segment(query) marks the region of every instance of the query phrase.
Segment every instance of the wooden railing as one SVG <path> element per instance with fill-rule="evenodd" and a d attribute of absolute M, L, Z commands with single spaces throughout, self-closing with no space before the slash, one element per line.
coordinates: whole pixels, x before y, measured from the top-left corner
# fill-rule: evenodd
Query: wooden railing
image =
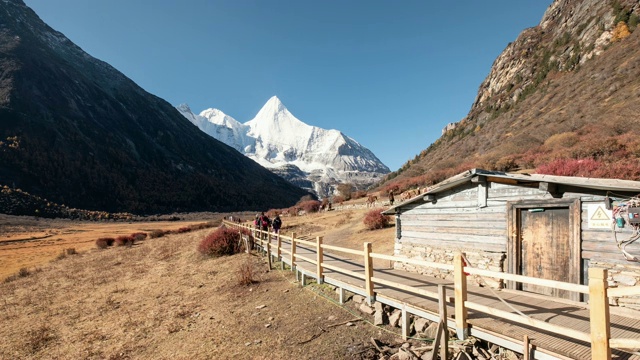
<path fill-rule="evenodd" d="M 640 295 L 640 286 L 617 288 L 608 288 L 607 269 L 597 268 L 589 268 L 589 285 L 581 285 L 487 270 L 465 266 L 464 253 L 459 253 L 455 256 L 453 265 L 412 259 L 389 255 L 373 253 L 371 243 L 364 243 L 363 251 L 323 244 L 323 237 L 318 237 L 313 241 L 298 239 L 294 233 L 290 236 L 276 234 L 256 229 L 249 225 L 239 224 L 225 221 L 224 224 L 231 227 L 247 229 L 258 237 L 255 242 L 267 252 L 270 264 L 272 254 L 271 245 L 272 239 L 276 239 L 276 254 L 279 259 L 283 253 L 288 254 L 291 267 L 295 269 L 299 260 L 316 265 L 315 276 L 320 284 L 324 281 L 324 268 L 364 280 L 364 292 L 370 305 L 375 299 L 375 283 L 438 300 L 440 295 L 434 292 L 387 280 L 374 276 L 373 259 L 382 259 L 430 268 L 454 271 L 454 297 L 444 297 L 444 301 L 454 304 L 456 329 L 459 338 L 463 338 L 468 335 L 467 314 L 469 309 L 489 314 L 493 316 L 553 333 L 591 344 L 592 359 L 611 359 L 611 348 L 634 349 L 640 348 L 640 339 L 624 338 L 610 338 L 610 327 L 609 297 L 620 297 Z M 467 300 L 467 279 L 468 275 L 476 275 L 563 290 L 589 294 L 590 334 L 529 317 L 493 308 Z M 323 260 L 325 250 L 355 255 L 363 258 L 364 273 L 359 273 L 333 265 L 326 264 Z M 316 251 L 316 258 L 312 259 L 295 253 L 299 244 Z M 290 243 L 290 251 L 281 246 L 283 240 Z"/>

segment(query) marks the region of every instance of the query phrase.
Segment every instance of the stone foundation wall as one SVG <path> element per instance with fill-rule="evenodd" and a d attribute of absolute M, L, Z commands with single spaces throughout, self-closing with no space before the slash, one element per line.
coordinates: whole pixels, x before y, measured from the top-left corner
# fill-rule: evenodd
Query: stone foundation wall
<path fill-rule="evenodd" d="M 623 265 L 591 260 L 588 265 L 591 267 L 604 268 L 608 269 L 608 287 L 618 287 L 635 286 L 640 285 L 640 263 L 631 263 Z M 613 305 L 640 311 L 640 296 L 628 296 L 620 298 L 614 297 L 610 298 L 610 304 Z"/>
<path fill-rule="evenodd" d="M 448 264 L 453 264 L 455 254 L 459 251 L 456 249 L 446 249 L 423 246 L 417 246 L 407 243 L 396 243 L 394 251 L 395 256 L 418 260 Z M 473 250 L 462 250 L 465 254 L 470 266 L 482 269 L 500 272 L 504 272 L 506 266 L 505 262 L 506 254 L 502 252 L 488 252 Z M 413 265 L 400 262 L 395 262 L 394 268 L 438 278 L 445 279 L 453 281 L 453 272 L 451 271 Z M 504 287 L 503 280 L 470 275 L 477 285 L 488 286 L 492 288 L 499 289 Z"/>

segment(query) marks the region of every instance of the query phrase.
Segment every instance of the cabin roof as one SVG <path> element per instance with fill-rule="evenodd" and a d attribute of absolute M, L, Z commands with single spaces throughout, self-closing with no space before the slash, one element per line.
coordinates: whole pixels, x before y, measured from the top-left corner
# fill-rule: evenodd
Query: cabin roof
<path fill-rule="evenodd" d="M 550 183 L 578 188 L 586 189 L 605 192 L 615 192 L 640 194 L 640 181 L 636 181 L 616 179 L 590 178 L 580 177 L 547 175 L 541 174 L 509 173 L 479 169 L 470 169 L 447 179 L 430 187 L 423 193 L 396 205 L 383 212 L 382 214 L 391 215 L 396 213 L 396 209 L 418 201 L 422 202 L 425 196 L 431 194 L 435 195 L 469 182 L 476 177 L 485 177 L 488 181 L 501 182 L 513 185 L 524 185 L 534 183 Z"/>

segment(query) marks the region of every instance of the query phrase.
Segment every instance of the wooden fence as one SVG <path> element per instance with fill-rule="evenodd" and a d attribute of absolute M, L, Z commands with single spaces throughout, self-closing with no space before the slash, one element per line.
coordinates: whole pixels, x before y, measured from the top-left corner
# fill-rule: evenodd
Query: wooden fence
<path fill-rule="evenodd" d="M 438 300 L 440 294 L 390 281 L 374 276 L 373 259 L 380 259 L 403 263 L 452 271 L 454 275 L 454 298 L 443 296 L 445 302 L 454 303 L 456 331 L 460 339 L 468 335 L 467 314 L 469 308 L 492 316 L 553 333 L 591 344 L 592 359 L 605 360 L 611 359 L 611 348 L 634 349 L 640 348 L 640 339 L 622 338 L 610 338 L 611 327 L 608 297 L 619 297 L 640 295 L 640 286 L 616 288 L 608 288 L 607 269 L 597 268 L 589 268 L 589 285 L 582 285 L 481 269 L 465 266 L 464 253 L 456 254 L 453 265 L 412 259 L 389 255 L 373 253 L 371 243 L 364 243 L 363 250 L 357 250 L 324 244 L 321 237 L 316 237 L 315 241 L 299 239 L 294 232 L 289 236 L 272 233 L 253 228 L 249 225 L 233 223 L 224 221 L 225 225 L 239 229 L 243 228 L 249 230 L 255 237 L 256 244 L 267 252 L 270 267 L 272 255 L 280 258 L 287 254 L 292 270 L 296 268 L 297 261 L 301 260 L 316 265 L 315 276 L 319 284 L 324 281 L 323 269 L 327 269 L 362 279 L 365 283 L 364 292 L 370 305 L 375 299 L 375 283 Z M 468 275 L 476 275 L 576 292 L 589 295 L 590 334 L 517 314 L 492 308 L 467 300 L 467 279 Z M 357 256 L 362 258 L 365 271 L 360 273 L 323 262 L 324 249 Z M 315 259 L 296 254 L 297 245 L 303 245 L 317 253 Z M 289 241 L 290 251 L 282 247 L 282 240 Z M 276 243 L 276 249 L 271 249 L 272 238 Z"/>

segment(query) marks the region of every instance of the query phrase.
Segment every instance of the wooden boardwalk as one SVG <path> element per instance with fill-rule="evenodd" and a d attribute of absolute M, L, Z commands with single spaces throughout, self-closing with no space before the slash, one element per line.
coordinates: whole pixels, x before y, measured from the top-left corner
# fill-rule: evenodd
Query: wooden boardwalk
<path fill-rule="evenodd" d="M 486 340 L 519 353 L 523 353 L 525 334 L 528 338 L 530 345 L 529 353 L 532 359 L 592 359 L 590 342 L 577 340 L 569 336 L 564 336 L 494 316 L 480 311 L 468 310 L 469 335 Z M 492 290 L 485 287 L 469 286 L 467 290 L 467 301 L 515 314 L 514 308 L 528 317 L 588 334 L 590 333 L 590 313 L 586 304 L 573 302 L 520 291 L 506 290 Z M 399 309 L 403 308 L 409 313 L 434 321 L 439 321 L 437 299 L 381 284 L 388 282 L 438 294 L 438 285 L 444 284 L 449 297 L 454 295 L 454 287 L 452 282 L 406 271 L 379 267 L 374 267 L 373 272 L 375 300 Z M 355 260 L 326 251 L 322 253 L 322 281 L 353 293 L 367 296 L 365 280 L 365 266 L 362 260 Z M 318 267 L 317 260 L 317 248 L 310 243 L 313 239 L 302 239 L 305 244 L 296 243 L 295 251 L 295 270 L 304 278 L 317 278 Z M 612 314 L 610 316 L 611 338 L 640 339 L 640 319 Z M 640 352 L 611 349 L 612 359 L 640 359 Z M 291 265 L 291 242 L 282 238 L 280 245 L 282 262 Z M 454 314 L 453 299 L 449 298 L 447 305 L 447 315 Z M 277 244 L 273 238 L 270 243 L 271 255 L 276 257 Z M 456 329 L 456 324 L 453 316 L 449 315 L 447 320 L 449 328 Z"/>

